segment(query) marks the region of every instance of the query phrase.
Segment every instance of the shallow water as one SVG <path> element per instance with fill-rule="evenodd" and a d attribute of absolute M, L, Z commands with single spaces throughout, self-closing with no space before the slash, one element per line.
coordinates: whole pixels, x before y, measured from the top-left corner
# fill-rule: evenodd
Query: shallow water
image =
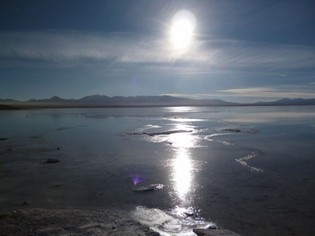
<path fill-rule="evenodd" d="M 191 228 L 213 225 L 233 230 L 244 235 L 313 235 L 315 219 L 315 202 L 313 198 L 315 191 L 315 173 L 313 169 L 315 162 L 315 106 L 303 107 L 188 107 L 142 108 L 76 109 L 60 109 L 13 111 L 0 111 L 0 170 L 0 209 L 7 210 L 23 207 L 67 208 L 76 207 L 104 208 L 111 206 L 127 209 L 140 221 L 155 212 L 159 217 L 155 217 L 147 224 L 166 235 L 192 235 Z M 157 183 L 163 184 L 163 189 L 145 192 L 135 192 L 133 189 Z M 50 164 L 43 164 L 49 158 L 59 159 L 60 163 Z M 20 206 L 25 200 L 29 204 Z"/>

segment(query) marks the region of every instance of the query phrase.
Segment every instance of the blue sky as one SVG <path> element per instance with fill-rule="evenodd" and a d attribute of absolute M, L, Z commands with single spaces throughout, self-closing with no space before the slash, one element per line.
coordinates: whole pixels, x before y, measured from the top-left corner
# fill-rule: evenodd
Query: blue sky
<path fill-rule="evenodd" d="M 272 100 L 288 97 L 312 98 L 315 90 L 315 1 L 292 1 L 218 0 L 197 1 L 131 0 L 91 1 L 29 0 L 0 0 L 0 98 L 11 98 L 24 100 L 32 98 L 47 98 L 55 95 L 67 98 L 79 98 L 87 95 L 98 94 L 113 96 L 156 95 L 167 94 L 195 98 L 217 98 L 232 101 L 245 101 Z M 170 44 L 168 33 L 172 18 L 177 12 L 184 9 L 195 15 L 196 23 L 194 40 L 189 50 L 180 55 L 175 54 Z"/>

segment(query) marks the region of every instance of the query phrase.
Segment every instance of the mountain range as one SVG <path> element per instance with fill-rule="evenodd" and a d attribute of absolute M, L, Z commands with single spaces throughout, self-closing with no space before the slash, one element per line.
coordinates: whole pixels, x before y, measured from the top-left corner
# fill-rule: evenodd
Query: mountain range
<path fill-rule="evenodd" d="M 48 99 L 32 99 L 25 101 L 21 101 L 9 99 L 0 99 L 0 109 L 30 108 L 52 108 L 63 107 L 67 108 L 74 107 L 130 107 L 153 106 L 256 106 L 299 105 L 315 105 L 315 99 L 304 99 L 300 98 L 292 99 L 287 98 L 269 102 L 243 103 L 228 102 L 217 99 L 192 99 L 162 95 L 164 96 L 128 96 L 130 97 L 117 96 L 111 97 L 103 95 L 92 95 L 90 96 L 86 96 L 79 99 L 64 99 L 57 96 L 54 96 Z"/>

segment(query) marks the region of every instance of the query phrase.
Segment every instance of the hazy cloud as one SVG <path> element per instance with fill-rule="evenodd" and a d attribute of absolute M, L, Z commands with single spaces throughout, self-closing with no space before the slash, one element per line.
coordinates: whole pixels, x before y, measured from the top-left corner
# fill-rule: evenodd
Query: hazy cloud
<path fill-rule="evenodd" d="M 242 102 L 242 98 L 247 98 L 243 100 L 253 99 L 254 101 L 265 100 L 273 100 L 283 98 L 314 98 L 315 83 L 309 83 L 302 85 L 280 85 L 272 87 L 253 87 L 241 88 L 218 90 L 211 93 L 195 94 L 166 94 L 172 96 L 185 97 L 195 99 L 215 99 L 213 98 L 223 99 L 221 98 L 231 101 L 236 98 Z"/>
<path fill-rule="evenodd" d="M 251 43 L 241 41 L 221 40 L 196 40 L 193 47 L 189 52 L 182 54 L 176 53 L 171 47 L 167 38 L 157 37 L 149 37 L 123 33 L 112 33 L 108 34 L 81 32 L 82 31 L 68 31 L 64 32 L 56 31 L 27 31 L 23 32 L 0 32 L 0 57 L 1 61 L 16 60 L 37 61 L 60 63 L 75 63 L 80 62 L 90 63 L 94 61 L 99 61 L 109 63 L 124 63 L 145 64 L 154 66 L 168 64 L 178 64 L 183 66 L 178 68 L 177 72 L 185 74 L 203 74 L 212 73 L 214 69 L 219 70 L 247 69 L 260 70 L 290 70 L 310 68 L 315 68 L 315 49 L 310 47 L 286 45 L 275 45 Z"/>
<path fill-rule="evenodd" d="M 313 98 L 314 96 L 314 90 L 312 91 L 307 90 L 297 87 L 299 86 L 295 86 L 291 88 L 280 87 L 280 88 L 263 87 L 255 88 L 248 88 L 230 89 L 222 90 L 218 91 L 218 95 L 242 97 L 250 97 L 271 98 L 282 98 L 286 97 L 291 98 Z"/>
<path fill-rule="evenodd" d="M 253 68 L 260 69 L 258 68 L 277 69 L 291 69 L 312 68 L 315 64 L 315 48 L 303 46 L 287 45 L 280 45 L 255 43 L 240 41 L 224 40 L 219 41 L 207 41 L 204 43 L 212 63 L 213 66 L 229 68 Z"/>
<path fill-rule="evenodd" d="M 148 37 L 140 37 L 132 34 L 120 33 L 102 34 L 82 32 L 57 32 L 50 31 L 46 32 L 20 32 L 0 33 L 0 58 L 14 59 L 39 60 L 64 63 L 87 59 L 94 60 L 110 60 L 123 63 L 157 63 L 172 62 L 176 60 L 185 61 L 198 61 L 202 58 L 197 56 L 192 52 L 180 56 L 173 52 L 165 40 Z"/>

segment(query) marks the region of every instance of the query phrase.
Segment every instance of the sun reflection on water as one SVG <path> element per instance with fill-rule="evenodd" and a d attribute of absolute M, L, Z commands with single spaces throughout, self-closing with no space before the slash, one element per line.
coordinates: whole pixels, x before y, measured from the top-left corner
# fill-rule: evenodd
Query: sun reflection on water
<path fill-rule="evenodd" d="M 183 155 L 183 153 L 188 151 L 187 149 L 191 148 L 195 146 L 195 139 L 192 135 L 191 133 L 180 133 L 176 134 L 171 134 L 168 140 L 172 145 L 174 147 L 179 149 L 181 149 L 177 151 L 178 155 Z M 182 150 L 183 149 L 185 150 Z"/>
<path fill-rule="evenodd" d="M 177 194 L 180 200 L 184 201 L 188 200 L 186 198 L 187 193 L 189 192 L 191 188 L 192 178 L 192 163 L 187 149 L 185 148 L 179 148 L 176 153 L 176 156 L 173 163 L 173 175 L 174 187 Z"/>
<path fill-rule="evenodd" d="M 172 162 L 172 179 L 174 186 L 174 190 L 177 197 L 179 201 L 180 205 L 185 205 L 185 206 L 189 205 L 190 200 L 189 196 L 192 189 L 193 177 L 193 162 L 191 158 L 191 153 L 190 149 L 196 146 L 196 137 L 193 133 L 193 127 L 186 124 L 181 123 L 176 125 L 176 129 L 192 131 L 190 132 L 186 132 L 173 134 L 169 136 L 169 141 L 175 149 L 175 153 L 174 158 Z"/>
<path fill-rule="evenodd" d="M 192 236 L 196 234 L 193 231 L 194 228 L 200 228 L 217 227 L 214 223 L 205 221 L 200 215 L 200 209 L 196 208 L 194 200 L 195 194 L 195 186 L 196 182 L 195 177 L 195 173 L 199 168 L 199 161 L 193 158 L 195 148 L 201 147 L 202 140 L 196 127 L 191 120 L 186 122 L 182 120 L 175 120 L 162 127 L 158 126 L 157 130 L 151 131 L 147 131 L 148 140 L 155 142 L 167 144 L 167 151 L 171 152 L 173 156 L 165 162 L 170 172 L 170 191 L 169 193 L 172 198 L 172 205 L 168 212 L 157 209 L 151 209 L 143 207 L 137 207 L 134 217 L 143 224 L 148 225 L 150 228 L 164 236 L 181 235 Z"/>

